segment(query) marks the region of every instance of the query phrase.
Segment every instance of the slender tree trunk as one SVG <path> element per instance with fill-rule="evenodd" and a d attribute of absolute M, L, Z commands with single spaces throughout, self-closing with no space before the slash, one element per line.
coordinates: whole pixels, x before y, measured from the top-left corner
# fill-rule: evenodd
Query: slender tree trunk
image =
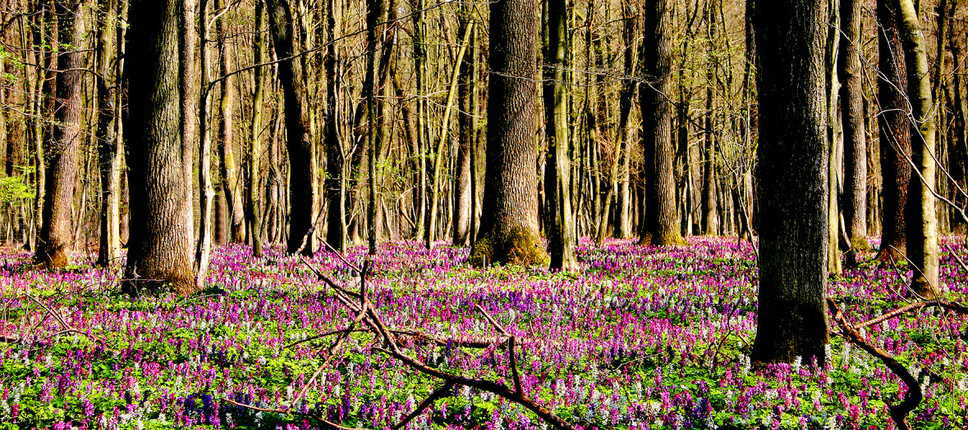
<path fill-rule="evenodd" d="M 645 26 L 643 51 L 646 77 L 648 84 L 639 86 L 643 116 L 643 140 L 646 181 L 645 221 L 640 236 L 640 243 L 664 246 L 683 245 L 684 241 L 679 230 L 679 221 L 675 196 L 675 183 L 673 169 L 674 148 L 671 135 L 672 106 L 668 98 L 671 88 L 671 41 L 669 35 L 669 28 L 673 5 L 665 0 L 656 0 L 647 4 L 645 11 Z"/>
<path fill-rule="evenodd" d="M 760 188 L 759 303 L 757 330 L 751 358 L 762 363 L 786 362 L 815 357 L 818 363 L 824 362 L 828 333 L 825 299 L 827 238 L 827 170 L 824 71 L 825 18 L 821 2 L 809 0 L 756 1 L 753 15 L 759 70 L 760 139 L 758 149 L 759 165 L 757 173 Z"/>
<path fill-rule="evenodd" d="M 840 215 L 838 199 L 840 185 L 839 181 L 838 148 L 840 140 L 840 133 L 838 119 L 838 93 L 837 60 L 839 54 L 841 34 L 840 25 L 839 0 L 828 0 L 828 21 L 827 40 L 825 53 L 826 101 L 828 153 L 828 190 L 827 194 L 828 238 L 829 242 L 827 261 L 829 274 L 838 275 L 842 273 L 842 265 L 840 255 L 839 239 Z"/>
<path fill-rule="evenodd" d="M 312 162 L 313 152 L 304 117 L 304 96 L 302 86 L 301 72 L 297 67 L 297 62 L 289 59 L 295 54 L 292 30 L 294 26 L 291 13 L 287 3 L 281 0 L 266 0 L 273 45 L 278 59 L 283 60 L 278 65 L 278 74 L 283 92 L 286 126 L 287 146 L 290 168 L 289 176 L 290 186 L 290 224 L 287 245 L 287 253 L 293 254 L 301 251 L 302 255 L 312 256 L 314 251 L 311 235 L 313 224 L 313 182 L 315 175 Z M 303 246 L 304 238 L 310 233 L 309 242 Z"/>
<path fill-rule="evenodd" d="M 882 236 L 878 259 L 885 262 L 896 261 L 903 261 L 906 253 L 906 223 L 905 208 L 908 198 L 908 188 L 911 178 L 911 167 L 909 159 L 911 152 L 911 140 L 909 120 L 907 114 L 909 107 L 907 97 L 906 59 L 901 43 L 898 12 L 892 0 L 877 0 L 877 12 L 879 44 L 879 77 L 878 84 L 879 98 L 879 142 L 881 150 L 881 167 L 883 182 Z"/>
<path fill-rule="evenodd" d="M 125 143 L 129 156 L 129 173 L 131 224 L 129 250 L 124 272 L 123 291 L 134 295 L 144 288 L 155 288 L 167 283 L 182 295 L 197 291 L 193 267 L 193 235 L 188 222 L 192 205 L 187 189 L 192 185 L 185 181 L 185 155 L 182 150 L 180 126 L 182 109 L 180 96 L 179 63 L 170 60 L 179 56 L 179 25 L 182 3 L 178 0 L 133 0 L 130 6 L 126 66 L 128 73 L 128 123 L 125 128 Z"/>
<path fill-rule="evenodd" d="M 254 88 L 252 113 L 249 134 L 249 143 L 250 147 L 246 174 L 247 178 L 246 197 L 246 221 L 249 233 L 249 240 L 253 248 L 253 257 L 263 257 L 263 242 L 261 224 L 259 217 L 259 206 L 260 201 L 259 192 L 260 164 L 262 153 L 262 120 L 265 86 L 265 80 L 262 67 L 257 67 L 254 72 Z M 253 44 L 253 64 L 260 64 L 266 61 L 265 43 L 261 35 L 265 28 L 264 3 L 256 0 L 255 13 L 256 24 L 255 22 L 256 33 Z"/>
<path fill-rule="evenodd" d="M 328 10 L 325 34 L 328 43 L 324 60 L 327 87 L 326 96 L 326 123 L 324 129 L 324 143 L 327 153 L 326 197 L 328 204 L 327 214 L 328 228 L 326 239 L 328 246 L 335 250 L 344 251 L 346 247 L 346 236 L 347 232 L 346 219 L 344 165 L 345 155 L 339 135 L 339 112 L 337 102 L 337 97 L 340 90 L 340 85 L 336 67 L 337 61 L 335 33 L 336 23 L 336 0 L 327 0 L 327 6 Z"/>
<path fill-rule="evenodd" d="M 935 153 L 937 129 L 935 117 L 937 112 L 933 99 L 925 41 L 922 33 L 917 10 L 911 0 L 895 0 L 895 5 L 898 9 L 908 77 L 908 92 L 915 122 L 911 124 L 913 173 L 909 187 L 909 199 L 907 203 L 907 220 L 908 256 L 913 266 L 912 289 L 921 297 L 934 298 L 937 293 L 939 273 L 938 229 L 935 199 L 936 179 Z"/>
<path fill-rule="evenodd" d="M 203 45 L 199 33 L 200 26 L 199 21 L 204 19 L 198 15 L 205 12 L 200 3 L 208 0 L 183 0 L 181 28 L 178 34 L 180 38 L 181 90 L 181 102 L 183 115 L 180 124 L 181 141 L 184 164 L 184 178 L 187 183 L 194 182 L 196 157 L 201 143 L 199 111 L 199 101 L 203 87 L 202 80 L 204 76 L 202 58 Z M 204 240 L 199 236 L 204 230 L 204 226 L 195 226 L 200 217 L 194 206 L 188 210 L 186 223 L 197 241 Z M 200 201 L 202 193 L 195 187 L 187 187 L 188 198 L 193 202 Z M 200 213 L 203 208 L 198 208 Z"/>
<path fill-rule="evenodd" d="M 229 76 L 221 81 L 221 100 L 220 107 L 222 120 L 220 124 L 220 134 L 221 138 L 219 155 L 221 168 L 221 181 L 230 219 L 230 241 L 234 243 L 242 243 L 245 239 L 243 204 L 241 191 L 243 187 L 239 178 L 235 150 L 235 113 L 238 95 L 235 76 Z M 221 50 L 221 75 L 226 76 L 234 70 L 232 66 L 232 58 L 234 54 L 229 44 L 225 40 L 227 36 L 220 18 L 218 23 L 219 39 Z"/>
<path fill-rule="evenodd" d="M 716 167 L 716 158 L 717 150 L 714 117 L 714 89 L 715 75 L 718 68 L 718 63 L 715 59 L 716 15 L 713 10 L 713 6 L 709 4 L 706 11 L 707 23 L 707 54 L 710 58 L 706 68 L 706 112 L 704 126 L 705 141 L 702 150 L 704 156 L 703 169 L 703 182 L 701 198 L 702 202 L 702 217 L 703 235 L 716 235 L 720 234 L 719 215 L 719 204 L 718 173 Z"/>
<path fill-rule="evenodd" d="M 55 2 L 59 33 L 69 38 L 58 46 L 56 83 L 57 97 L 55 111 L 57 123 L 52 141 L 47 142 L 45 150 L 48 159 L 41 227 L 37 248 L 34 260 L 49 267 L 62 268 L 67 265 L 73 248 L 72 210 L 83 139 L 85 105 L 83 90 L 88 53 L 88 23 L 91 7 L 85 2 Z"/>
<path fill-rule="evenodd" d="M 488 115 L 486 179 L 483 200 L 493 206 L 482 215 L 481 234 L 471 251 L 470 262 L 477 267 L 495 263 L 545 266 L 550 258 L 540 242 L 538 223 L 538 200 L 535 170 L 537 154 L 534 143 L 536 128 L 536 52 L 537 8 L 534 0 L 499 0 L 490 4 L 490 33 L 491 39 Z"/>
<path fill-rule="evenodd" d="M 120 73 L 120 65 L 118 45 L 120 24 L 117 0 L 107 0 L 102 4 L 104 25 L 101 31 L 97 52 L 100 75 L 97 81 L 97 93 L 100 100 L 104 105 L 98 110 L 98 122 L 96 135 L 100 168 L 101 190 L 100 223 L 100 236 L 97 266 L 108 267 L 120 258 L 120 214 L 119 210 L 120 192 L 120 170 L 123 159 L 120 136 L 118 132 L 121 104 L 120 92 L 116 90 Z"/>
<path fill-rule="evenodd" d="M 548 236 L 548 248 L 550 255 L 550 269 L 573 271 L 578 266 L 575 251 L 576 242 L 571 199 L 572 193 L 571 184 L 570 147 L 567 94 L 565 89 L 567 62 L 566 51 L 568 46 L 567 5 L 565 0 L 552 0 L 548 5 L 547 32 L 548 40 L 544 55 L 543 91 L 545 114 L 545 136 L 548 148 L 545 170 L 544 186 L 546 203 L 545 212 L 545 219 Z"/>
<path fill-rule="evenodd" d="M 856 251 L 871 249 L 867 237 L 867 145 L 863 101 L 862 74 L 860 54 L 861 48 L 861 15 L 863 3 L 859 0 L 841 0 L 840 10 L 841 16 L 841 46 L 838 63 L 839 75 L 842 85 L 840 89 L 842 123 L 844 140 L 844 186 L 845 194 L 843 211 L 850 248 L 847 258 L 849 264 L 857 264 Z"/>
<path fill-rule="evenodd" d="M 465 5 L 461 11 L 460 20 L 462 31 L 469 38 L 467 44 L 470 51 L 462 59 L 460 63 L 460 81 L 458 89 L 459 110 L 458 114 L 458 137 L 459 141 L 456 164 L 454 201 L 455 213 L 453 219 L 453 245 L 458 246 L 469 246 L 471 242 L 471 236 L 470 232 L 473 214 L 473 199 L 471 181 L 472 158 L 471 154 L 475 131 L 472 127 L 472 104 L 476 102 L 471 83 L 474 79 L 476 72 L 474 61 L 476 42 L 474 38 L 474 19 L 472 13 L 471 6 Z"/>

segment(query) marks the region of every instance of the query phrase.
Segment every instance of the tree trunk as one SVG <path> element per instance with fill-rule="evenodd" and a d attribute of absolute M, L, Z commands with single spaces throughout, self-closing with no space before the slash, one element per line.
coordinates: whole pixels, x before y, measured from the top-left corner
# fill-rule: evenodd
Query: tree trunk
<path fill-rule="evenodd" d="M 454 203 L 455 211 L 453 219 L 453 246 L 469 246 L 471 242 L 471 219 L 474 215 L 472 209 L 474 197 L 472 193 L 471 179 L 472 159 L 471 154 L 475 131 L 472 127 L 472 114 L 475 95 L 472 91 L 472 82 L 475 78 L 474 57 L 476 55 L 474 33 L 474 20 L 470 6 L 465 5 L 461 11 L 460 22 L 462 30 L 469 38 L 467 44 L 470 51 L 462 59 L 460 63 L 460 81 L 458 91 L 459 108 L 458 115 L 458 137 L 459 141 L 456 164 Z"/>
<path fill-rule="evenodd" d="M 109 0 L 103 3 L 104 13 L 104 23 L 101 32 L 97 51 L 100 76 L 97 80 L 97 92 L 100 102 L 105 104 L 98 110 L 97 142 L 100 167 L 101 191 L 100 222 L 100 235 L 97 266 L 108 267 L 120 258 L 120 214 L 119 210 L 120 192 L 120 170 L 123 159 L 123 152 L 118 128 L 121 108 L 121 94 L 116 89 L 117 81 L 121 75 L 118 58 L 119 54 L 118 46 L 120 22 L 117 0 Z"/>
<path fill-rule="evenodd" d="M 250 147 L 246 174 L 247 178 L 246 197 L 246 221 L 249 233 L 249 240 L 253 248 L 253 257 L 263 257 L 263 244 L 261 223 L 259 212 L 260 195 L 259 191 L 260 165 L 262 150 L 262 119 L 265 81 L 262 67 L 257 67 L 254 72 L 254 90 L 252 106 L 252 114 L 249 133 L 249 141 Z M 257 0 L 255 8 L 255 24 L 256 34 L 253 39 L 253 64 L 259 64 L 265 62 L 265 45 L 261 35 L 265 28 L 264 3 Z"/>
<path fill-rule="evenodd" d="M 908 90 L 914 121 L 911 125 L 913 173 L 909 187 L 909 199 L 907 203 L 907 221 L 908 255 L 913 267 L 912 289 L 919 295 L 926 298 L 934 298 L 937 294 L 939 271 L 938 227 L 934 192 L 936 187 L 935 167 L 935 152 L 937 128 L 935 123 L 936 107 L 933 99 L 925 41 L 921 30 L 917 12 L 911 0 L 895 0 L 894 6 L 898 8 L 904 51 L 907 60 Z"/>
<path fill-rule="evenodd" d="M 472 264 L 479 267 L 495 263 L 545 266 L 550 258 L 540 242 L 538 223 L 538 200 L 535 170 L 537 155 L 534 141 L 536 130 L 536 49 L 537 10 L 535 0 L 499 0 L 490 4 L 490 32 L 491 38 L 487 144 L 486 155 L 487 159 L 484 200 L 493 206 L 482 215 L 481 235 L 473 247 L 469 259 Z"/>
<path fill-rule="evenodd" d="M 170 60 L 179 56 L 179 24 L 182 2 L 177 0 L 133 0 L 130 6 L 126 66 L 128 73 L 128 123 L 125 128 L 125 142 L 129 157 L 130 210 L 131 214 L 129 250 L 124 272 L 123 291 L 133 295 L 145 288 L 153 289 L 167 283 L 181 295 L 197 291 L 193 266 L 193 234 L 188 223 L 193 209 L 187 189 L 192 187 L 185 179 L 185 156 L 182 150 L 180 127 L 182 109 L 180 98 L 179 62 Z"/>
<path fill-rule="evenodd" d="M 760 112 L 757 180 L 760 187 L 759 304 L 757 330 L 751 359 L 764 363 L 791 363 L 801 358 L 808 362 L 811 356 L 823 364 L 828 336 L 825 304 L 827 236 L 827 177 L 824 71 L 825 18 L 821 2 L 809 0 L 756 1 L 753 18 L 759 69 L 759 98 Z"/>
<path fill-rule="evenodd" d="M 548 5 L 548 40 L 544 55 L 543 91 L 545 114 L 545 135 L 548 149 L 545 170 L 544 186 L 546 203 L 545 210 L 545 219 L 548 236 L 548 250 L 550 254 L 550 268 L 567 271 L 576 269 L 578 265 L 575 253 L 576 242 L 571 198 L 572 194 L 571 183 L 570 148 L 567 94 L 565 90 L 566 70 L 569 65 L 566 61 L 566 51 L 568 47 L 567 6 L 565 0 L 552 0 Z"/>
<path fill-rule="evenodd" d="M 657 0 L 648 3 L 645 10 L 645 24 L 643 52 L 647 84 L 639 86 L 643 116 L 643 140 L 646 183 L 645 219 L 639 243 L 663 246 L 681 245 L 685 244 L 679 229 L 673 168 L 674 150 L 671 131 L 672 105 L 668 98 L 671 88 L 671 41 L 669 35 L 672 3 L 665 0 Z"/>
<path fill-rule="evenodd" d="M 222 120 L 220 124 L 220 133 L 221 139 L 219 148 L 221 182 L 227 205 L 230 224 L 230 242 L 237 243 L 244 243 L 245 233 L 242 194 L 242 185 L 237 173 L 238 169 L 235 152 L 235 113 L 238 95 L 235 76 L 227 76 L 233 71 L 232 62 L 233 53 L 225 39 L 228 35 L 222 27 L 222 19 L 218 20 L 219 41 L 221 48 L 221 75 L 227 77 L 221 81 L 221 100 L 220 107 Z"/>
<path fill-rule="evenodd" d="M 59 33 L 69 39 L 58 47 L 56 84 L 57 98 L 55 110 L 56 122 L 53 139 L 47 142 L 45 150 L 48 159 L 41 227 L 34 259 L 40 264 L 60 269 L 66 266 L 73 248 L 72 210 L 82 144 L 85 112 L 84 89 L 88 52 L 88 23 L 91 7 L 85 2 L 55 2 Z"/>
<path fill-rule="evenodd" d="M 297 67 L 297 62 L 291 59 L 294 53 L 293 29 L 295 29 L 288 4 L 282 0 L 266 0 L 272 39 L 277 59 L 282 60 L 278 65 L 278 75 L 283 93 L 286 128 L 287 150 L 289 155 L 290 213 L 290 223 L 287 244 L 287 253 L 292 254 L 299 252 L 307 256 L 312 256 L 314 251 L 311 232 L 313 225 L 313 181 L 315 174 L 312 161 L 313 152 L 304 117 L 304 96 L 302 86 L 301 72 Z M 302 244 L 309 233 L 308 243 Z"/>
<path fill-rule="evenodd" d="M 844 141 L 844 186 L 845 194 L 843 211 L 850 248 L 847 259 L 849 264 L 857 264 L 856 251 L 871 249 L 867 237 L 867 145 L 863 101 L 862 74 L 860 54 L 861 46 L 861 15 L 863 3 L 859 0 L 841 0 L 840 10 L 842 23 L 841 40 L 838 65 L 840 78 L 842 85 L 840 89 L 842 122 Z"/>
<path fill-rule="evenodd" d="M 327 172 L 325 184 L 326 199 L 328 203 L 327 222 L 328 226 L 326 241 L 330 248 L 339 251 L 344 251 L 346 247 L 347 228 L 346 223 L 344 163 L 345 155 L 338 132 L 339 116 L 337 101 L 337 96 L 340 89 L 339 78 L 336 72 L 337 59 L 335 34 L 336 20 L 336 0 L 327 0 L 328 13 L 325 32 L 328 43 L 324 60 L 327 90 L 326 99 L 326 123 L 324 127 L 324 143 L 327 153 Z"/>
<path fill-rule="evenodd" d="M 878 88 L 879 94 L 879 139 L 883 185 L 882 236 L 878 259 L 884 262 L 903 261 L 906 253 L 906 223 L 905 208 L 908 198 L 908 185 L 911 179 L 911 167 L 909 159 L 911 152 L 911 139 L 908 112 L 906 61 L 900 37 L 898 12 L 892 0 L 877 0 L 877 11 L 879 46 Z"/>

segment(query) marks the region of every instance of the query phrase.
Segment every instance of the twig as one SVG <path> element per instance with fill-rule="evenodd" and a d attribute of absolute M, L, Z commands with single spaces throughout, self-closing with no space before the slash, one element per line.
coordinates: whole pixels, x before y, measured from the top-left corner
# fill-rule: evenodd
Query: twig
<path fill-rule="evenodd" d="M 451 382 L 447 382 L 441 387 L 431 393 L 416 409 L 395 426 L 392 428 L 396 429 L 400 429 L 417 417 L 426 409 L 432 405 L 439 399 L 450 396 L 453 388 L 455 384 Z"/>
<path fill-rule="evenodd" d="M 888 353 L 873 345 L 862 336 L 847 320 L 835 301 L 828 297 L 827 302 L 829 307 L 834 310 L 834 319 L 840 326 L 847 340 L 857 345 L 862 349 L 881 360 L 891 371 L 901 378 L 907 387 L 903 400 L 898 404 L 890 407 L 890 415 L 901 430 L 910 430 L 906 418 L 909 412 L 916 408 L 923 398 L 922 390 L 918 381 L 904 366 Z"/>
<path fill-rule="evenodd" d="M 479 305 L 475 303 L 475 308 L 484 316 L 486 320 L 502 334 L 506 336 L 510 336 L 510 334 L 499 324 Z"/>
<path fill-rule="evenodd" d="M 345 427 L 327 420 L 319 415 L 284 409 L 272 408 L 265 408 L 243 403 L 237 402 L 226 397 L 223 397 L 222 400 L 233 405 L 240 407 L 257 411 L 297 415 L 309 417 L 317 420 L 330 427 L 340 430 L 366 430 L 361 428 L 351 427 Z"/>
<path fill-rule="evenodd" d="M 961 268 L 967 272 L 968 272 L 968 266 L 956 252 L 946 243 L 947 244 L 944 244 L 945 247 L 949 252 L 956 260 L 959 264 Z"/>
<path fill-rule="evenodd" d="M 115 349 L 104 339 L 95 335 L 75 328 L 67 323 L 60 314 L 49 307 L 36 298 L 28 294 L 26 296 L 32 301 L 46 310 L 47 315 L 52 315 L 58 322 L 64 330 L 52 336 L 55 336 L 69 332 L 80 334 L 86 337 L 93 342 L 100 342 L 104 348 L 112 352 L 116 353 L 120 352 Z M 45 317 L 41 322 L 41 323 L 47 318 Z M 40 322 L 36 327 L 39 326 Z"/>
<path fill-rule="evenodd" d="M 515 337 L 511 335 L 508 339 L 508 352 L 514 385 L 515 389 L 515 393 L 519 395 L 523 395 L 522 385 L 521 382 L 517 366 L 517 362 L 514 350 L 515 344 Z"/>
<path fill-rule="evenodd" d="M 937 300 L 925 300 L 906 305 L 902 307 L 889 311 L 879 316 L 864 322 L 852 326 L 856 329 L 862 328 L 877 324 L 892 318 L 900 316 L 906 313 L 928 307 L 937 306 L 955 312 L 963 314 L 968 314 L 968 307 L 956 302 Z"/>

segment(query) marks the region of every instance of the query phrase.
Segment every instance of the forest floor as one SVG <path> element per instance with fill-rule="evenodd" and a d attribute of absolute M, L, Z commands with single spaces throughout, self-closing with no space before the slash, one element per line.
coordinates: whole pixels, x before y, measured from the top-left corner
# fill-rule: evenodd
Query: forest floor
<path fill-rule="evenodd" d="M 414 243 L 383 244 L 366 281 L 367 295 L 390 330 L 412 330 L 445 341 L 442 346 L 409 338 L 402 349 L 428 366 L 509 385 L 513 378 L 509 355 L 502 344 L 475 349 L 457 346 L 463 339 L 500 338 L 500 326 L 516 338 L 515 356 L 523 393 L 579 429 L 730 428 L 893 428 L 888 407 L 899 402 L 906 390 L 898 377 L 872 356 L 833 333 L 827 362 L 755 368 L 748 358 L 755 335 L 757 270 L 754 246 L 728 238 L 692 238 L 686 247 L 665 249 L 639 246 L 630 241 L 610 241 L 601 246 L 582 241 L 578 251 L 582 271 L 572 274 L 501 266 L 479 271 L 466 266 L 467 249 L 441 246 L 429 251 Z M 347 328 L 354 318 L 306 263 L 271 246 L 263 259 L 254 258 L 247 246 L 228 246 L 214 251 L 208 291 L 187 298 L 164 294 L 133 299 L 116 292 L 119 268 L 93 269 L 88 255 L 75 255 L 76 267 L 55 274 L 31 267 L 29 254 L 11 249 L 0 250 L 0 428 L 318 428 L 322 418 L 349 427 L 390 429 L 442 384 L 374 348 L 372 334 L 355 331 L 325 359 L 335 336 L 314 337 Z M 921 383 L 925 398 L 908 417 L 913 429 L 968 427 L 968 317 L 932 308 L 889 319 L 863 330 L 870 341 L 898 359 Z M 475 388 L 456 387 L 405 427 L 410 428 L 542 429 L 550 427 L 520 405 Z M 851 322 L 865 321 L 907 304 L 901 268 L 866 265 L 831 279 L 828 292 Z M 943 240 L 942 279 L 948 300 L 968 302 L 968 275 L 950 251 L 966 259 L 965 238 Z M 311 259 L 311 266 L 350 290 L 359 288 L 360 278 L 351 267 L 362 263 L 366 250 L 355 247 L 343 258 L 324 252 Z"/>

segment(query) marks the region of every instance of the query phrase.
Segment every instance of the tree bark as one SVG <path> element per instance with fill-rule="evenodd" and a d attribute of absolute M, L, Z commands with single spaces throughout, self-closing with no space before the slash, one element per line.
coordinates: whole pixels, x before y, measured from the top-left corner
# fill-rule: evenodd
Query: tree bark
<path fill-rule="evenodd" d="M 242 243 L 245 239 L 245 233 L 242 194 L 242 186 L 238 173 L 238 164 L 235 153 L 235 113 L 238 95 L 235 76 L 227 76 L 233 71 L 232 62 L 233 52 L 226 40 L 227 35 L 221 18 L 218 22 L 219 40 L 221 51 L 221 75 L 226 77 L 221 82 L 221 98 L 220 107 L 222 120 L 220 124 L 220 133 L 221 139 L 219 148 L 221 183 L 227 205 L 230 224 L 230 243 Z"/>
<path fill-rule="evenodd" d="M 663 246 L 681 245 L 685 244 L 679 229 L 673 168 L 674 150 L 672 139 L 672 105 L 668 97 L 671 89 L 671 40 L 669 36 L 672 3 L 665 0 L 656 0 L 648 3 L 645 10 L 645 27 L 643 44 L 646 83 L 640 86 L 640 94 L 643 117 L 643 140 L 646 188 L 646 196 L 644 207 L 645 218 L 640 234 L 640 243 Z"/>
<path fill-rule="evenodd" d="M 548 40 L 544 55 L 543 91 L 545 115 L 545 136 L 547 144 L 547 155 L 545 169 L 544 187 L 546 203 L 545 210 L 545 221 L 548 234 L 548 250 L 550 254 L 550 269 L 567 271 L 576 269 L 578 265 L 575 250 L 576 241 L 573 221 L 572 200 L 569 125 L 567 94 L 565 90 L 566 70 L 569 66 L 566 60 L 568 30 L 567 25 L 567 2 L 563 0 L 552 0 L 548 5 L 547 30 Z"/>
<path fill-rule="evenodd" d="M 495 263 L 546 266 L 550 258 L 540 242 L 538 223 L 538 202 L 535 166 L 537 157 L 534 141 L 536 131 L 536 51 L 537 8 L 534 0 L 498 0 L 490 5 L 490 33 L 491 37 L 487 143 L 484 200 L 493 206 L 482 215 L 481 235 L 473 247 L 469 259 L 471 264 L 479 267 Z"/>
<path fill-rule="evenodd" d="M 906 253 L 906 220 L 905 209 L 908 198 L 908 188 L 911 178 L 911 166 L 909 160 L 911 152 L 911 139 L 908 113 L 906 62 L 900 36 L 898 11 L 891 0 L 877 0 L 877 12 L 879 44 L 879 74 L 878 87 L 880 104 L 878 117 L 881 166 L 883 181 L 882 235 L 878 259 L 884 262 L 903 261 Z"/>
<path fill-rule="evenodd" d="M 843 211 L 847 233 L 850 243 L 850 250 L 848 254 L 848 264 L 856 264 L 856 251 L 871 249 L 867 237 L 867 145 L 863 101 L 862 74 L 860 53 L 861 49 L 861 15 L 863 3 L 859 0 L 841 0 L 840 10 L 842 23 L 841 28 L 841 44 L 838 64 L 840 80 L 842 84 L 840 90 L 842 123 L 844 140 L 844 190 L 845 194 Z"/>
<path fill-rule="evenodd" d="M 937 293 L 939 271 L 938 227 L 934 192 L 936 188 L 935 165 L 935 152 L 937 128 L 935 118 L 937 113 L 932 94 L 925 40 L 921 30 L 917 12 L 911 0 L 894 0 L 899 12 L 903 46 L 906 59 L 910 99 L 914 121 L 911 125 L 912 145 L 911 159 L 914 168 L 909 187 L 909 199 L 907 203 L 907 220 L 908 256 L 913 266 L 912 289 L 919 295 L 926 298 L 934 298 Z"/>
<path fill-rule="evenodd" d="M 121 96 L 116 88 L 120 75 L 120 63 L 118 45 L 120 24 L 117 0 L 108 0 L 101 5 L 104 9 L 104 22 L 99 39 L 99 45 L 97 50 L 99 75 L 97 82 L 97 92 L 100 102 L 104 104 L 98 111 L 98 123 L 96 135 L 100 168 L 101 189 L 100 222 L 100 235 L 97 266 L 108 267 L 120 258 L 120 171 L 123 155 L 118 128 L 120 116 Z"/>
<path fill-rule="evenodd" d="M 313 150 L 309 137 L 304 116 L 304 96 L 302 86 L 301 71 L 296 67 L 297 63 L 290 58 L 294 55 L 293 20 L 288 4 L 282 0 L 266 0 L 273 46 L 278 59 L 283 61 L 278 63 L 278 75 L 283 93 L 286 128 L 287 150 L 289 155 L 290 213 L 290 225 L 287 243 L 287 253 L 294 254 L 301 250 L 302 255 L 312 256 L 314 251 L 311 235 L 304 247 L 303 240 L 313 227 L 313 204 L 314 198 L 313 179 L 315 175 L 312 162 Z"/>
<path fill-rule="evenodd" d="M 64 268 L 68 263 L 73 244 L 72 210 L 82 145 L 85 113 L 84 85 L 88 54 L 88 24 L 90 8 L 86 1 L 55 2 L 59 33 L 69 38 L 58 46 L 56 85 L 57 96 L 55 112 L 57 122 L 52 140 L 45 145 L 45 154 L 48 158 L 41 227 L 34 259 L 38 263 L 55 268 Z"/>
<path fill-rule="evenodd" d="M 760 185 L 759 300 L 757 331 L 752 353 L 752 360 L 763 363 L 786 362 L 817 357 L 818 364 L 824 362 L 828 333 L 825 304 L 827 236 L 827 155 L 824 74 L 825 17 L 821 2 L 809 0 L 756 1 L 753 18 L 759 69 L 758 81 L 760 113 L 757 179 Z"/>
<path fill-rule="evenodd" d="M 193 266 L 193 235 L 188 220 L 192 211 L 192 203 L 187 190 L 192 185 L 185 181 L 185 155 L 182 150 L 179 62 L 170 60 L 179 56 L 179 25 L 182 3 L 178 0 L 135 0 L 130 3 L 126 67 L 128 71 L 129 111 L 124 140 L 129 156 L 129 174 L 131 225 L 129 247 L 122 290 L 130 294 L 137 294 L 144 288 L 153 289 L 167 283 L 181 295 L 197 291 Z"/>
<path fill-rule="evenodd" d="M 324 127 L 324 143 L 327 153 L 327 162 L 325 187 L 328 204 L 327 220 L 328 228 L 326 238 L 327 245 L 335 250 L 344 251 L 346 247 L 347 228 L 346 223 L 344 163 L 345 155 L 338 133 L 339 115 L 337 97 L 340 87 L 339 79 L 336 72 L 337 60 L 335 35 L 336 19 L 336 0 L 327 0 L 328 13 L 325 32 L 328 43 L 324 60 L 327 90 L 326 99 L 326 123 Z"/>
<path fill-rule="evenodd" d="M 470 6 L 465 5 L 461 11 L 460 22 L 462 30 L 469 38 L 467 44 L 469 52 L 463 57 L 460 63 L 460 81 L 458 91 L 459 110 L 458 114 L 458 136 L 459 140 L 456 163 L 457 171 L 455 175 L 454 191 L 453 242 L 454 246 L 468 246 L 471 242 L 471 219 L 474 215 L 472 209 L 474 197 L 472 193 L 471 179 L 472 175 L 471 150 L 475 141 L 474 136 L 475 131 L 472 127 L 472 117 L 473 105 L 476 101 L 473 91 L 472 82 L 475 78 L 476 71 L 474 67 L 474 61 L 476 42 L 474 38 L 474 20 Z"/>
<path fill-rule="evenodd" d="M 260 197 L 259 189 L 260 167 L 262 152 L 262 115 L 263 111 L 265 80 L 262 67 L 257 67 L 254 72 L 254 85 L 253 104 L 249 135 L 249 143 L 250 147 L 247 167 L 245 174 L 247 178 L 245 215 L 249 233 L 249 240 L 253 248 L 253 256 L 260 258 L 263 254 L 263 244 L 261 222 L 259 215 Z M 264 3 L 257 0 L 255 8 L 255 24 L 256 32 L 253 43 L 253 63 L 258 65 L 266 61 L 265 44 L 261 35 L 265 28 Z"/>

